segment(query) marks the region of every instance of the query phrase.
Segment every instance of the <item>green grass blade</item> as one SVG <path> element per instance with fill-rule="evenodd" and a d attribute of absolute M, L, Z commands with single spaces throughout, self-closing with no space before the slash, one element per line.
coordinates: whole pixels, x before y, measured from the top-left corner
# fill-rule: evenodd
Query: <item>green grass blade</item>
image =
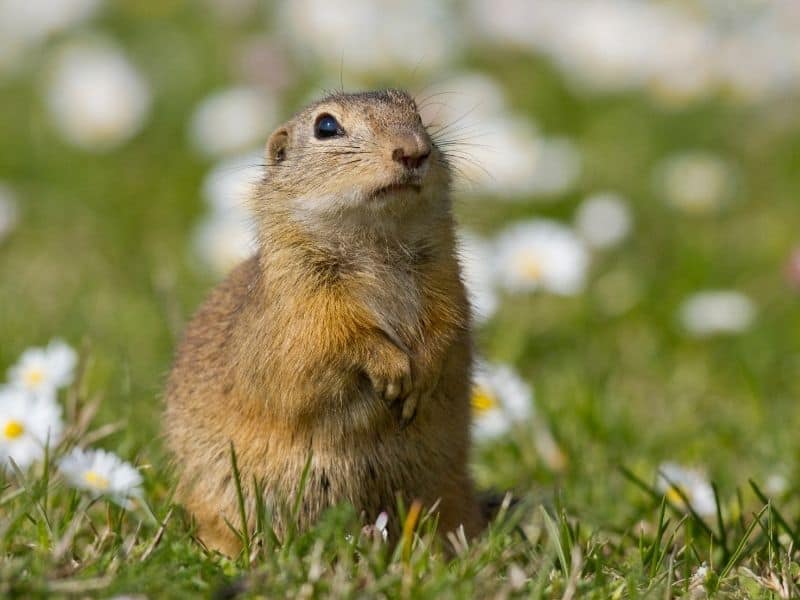
<path fill-rule="evenodd" d="M 569 575 L 569 565 L 558 527 L 552 518 L 544 507 L 540 505 L 540 509 L 551 544 L 554 548 L 561 568 L 565 576 Z"/>
<path fill-rule="evenodd" d="M 744 551 L 748 544 L 748 540 L 753 531 L 758 524 L 760 518 L 768 508 L 768 506 L 764 506 L 754 517 L 745 531 L 739 543 L 726 564 L 720 572 L 719 581 L 722 582 L 728 575 L 735 565 L 739 562 L 740 558 L 744 555 Z"/>
<path fill-rule="evenodd" d="M 251 542 L 245 503 L 245 497 L 241 482 L 241 478 L 238 466 L 235 449 L 232 440 L 230 443 L 231 463 L 232 473 L 236 490 L 238 507 L 241 524 L 241 529 L 239 533 L 243 546 L 243 561 L 246 565 L 249 562 Z"/>

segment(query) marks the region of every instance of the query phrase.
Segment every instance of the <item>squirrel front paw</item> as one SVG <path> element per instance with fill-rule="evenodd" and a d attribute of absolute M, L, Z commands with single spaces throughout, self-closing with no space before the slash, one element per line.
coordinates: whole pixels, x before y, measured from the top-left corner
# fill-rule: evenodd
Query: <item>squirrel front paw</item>
<path fill-rule="evenodd" d="M 399 407 L 399 417 L 401 428 L 404 428 L 413 421 L 417 408 L 419 396 L 415 388 L 412 376 L 412 366 L 410 358 L 398 348 L 392 346 L 375 356 L 365 370 L 375 392 L 382 399 Z"/>
<path fill-rule="evenodd" d="M 410 394 L 412 389 L 412 382 L 410 366 L 405 369 L 394 371 L 375 372 L 367 371 L 369 378 L 374 390 L 378 396 L 389 402 L 393 402 Z"/>

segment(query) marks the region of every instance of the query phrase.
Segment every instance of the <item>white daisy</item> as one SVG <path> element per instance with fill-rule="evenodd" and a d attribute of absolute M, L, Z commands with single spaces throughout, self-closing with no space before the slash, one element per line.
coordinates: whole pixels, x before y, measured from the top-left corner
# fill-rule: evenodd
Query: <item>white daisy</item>
<path fill-rule="evenodd" d="M 259 151 L 221 160 L 205 176 L 202 187 L 202 193 L 206 202 L 213 210 L 224 213 L 231 211 L 245 212 L 248 208 L 246 204 L 263 175 L 263 153 Z"/>
<path fill-rule="evenodd" d="M 704 97 L 721 87 L 736 99 L 754 102 L 797 91 L 800 81 L 796 58 L 800 49 L 800 24 L 795 2 L 723 2 L 665 3 L 622 0 L 472 0 L 467 12 L 474 30 L 503 45 L 514 44 L 549 57 L 553 62 L 580 91 L 604 92 L 641 87 L 656 94 L 658 100 L 673 105 Z"/>
<path fill-rule="evenodd" d="M 40 41 L 52 34 L 77 24 L 88 19 L 100 4 L 100 0 L 0 0 L 0 21 L 3 25 L 2 32 L 15 30 L 15 34 L 34 41 Z"/>
<path fill-rule="evenodd" d="M 754 320 L 756 315 L 756 307 L 748 297 L 736 291 L 722 290 L 714 290 L 696 293 L 685 300 L 681 306 L 679 311 L 681 323 L 690 334 L 701 337 L 717 334 L 730 334 L 742 332 L 748 328 Z"/>
<path fill-rule="evenodd" d="M 536 161 L 533 167 L 532 178 L 530 193 L 535 195 L 550 196 L 562 194 L 572 189 L 579 177 L 581 171 L 582 161 L 581 153 L 573 140 L 563 137 L 539 137 L 537 145 L 537 152 Z"/>
<path fill-rule="evenodd" d="M 541 137 L 532 122 L 520 117 L 499 116 L 487 120 L 472 134 L 465 134 L 473 145 L 464 148 L 470 159 L 460 160 L 456 156 L 455 163 L 467 185 L 467 191 L 473 194 L 492 194 L 511 200 L 533 195 L 554 195 L 568 190 L 576 180 L 580 170 L 580 156 L 572 143 L 565 139 Z M 455 137 L 459 136 L 457 128 Z"/>
<path fill-rule="evenodd" d="M 471 0 L 467 5 L 467 16 L 471 27 L 479 35 L 504 46 L 517 45 L 538 50 L 539 46 L 533 42 L 537 41 L 541 42 L 550 25 L 559 15 L 555 12 L 559 5 L 559 0 L 539 0 L 535 4 L 525 0 Z"/>
<path fill-rule="evenodd" d="M 436 137 L 438 132 L 445 141 L 449 139 L 456 141 L 453 159 L 459 177 L 464 179 L 464 191 L 470 194 L 490 194 L 511 200 L 521 199 L 531 195 L 547 196 L 560 194 L 572 187 L 580 173 L 581 157 L 573 142 L 567 139 L 540 135 L 534 122 L 526 117 L 511 113 L 507 107 L 504 93 L 499 84 L 485 74 L 475 73 L 461 73 L 418 94 L 421 116 Z"/>
<path fill-rule="evenodd" d="M 206 266 L 217 276 L 223 276 L 240 263 L 254 254 L 257 248 L 254 230 L 247 214 L 242 212 L 232 211 L 225 213 L 213 211 L 198 224 L 194 234 L 193 243 L 195 252 Z"/>
<path fill-rule="evenodd" d="M 52 68 L 47 89 L 46 101 L 52 118 L 59 131 L 68 142 L 83 149 L 94 151 L 108 151 L 126 142 L 140 131 L 149 112 L 151 101 L 151 93 L 148 85 L 139 72 L 118 47 L 107 41 L 96 39 L 69 44 L 58 53 Z"/>
<path fill-rule="evenodd" d="M 460 231 L 459 236 L 459 251 L 462 274 L 475 320 L 479 323 L 484 322 L 490 318 L 496 311 L 499 301 L 495 286 L 495 280 L 493 271 L 492 250 L 489 242 L 468 231 Z"/>
<path fill-rule="evenodd" d="M 63 427 L 61 419 L 61 407 L 51 399 L 36 398 L 22 389 L 12 387 L 0 388 L 0 464 L 7 467 L 13 460 L 21 469 L 25 469 L 44 456 L 45 445 L 55 446 L 60 439 Z"/>
<path fill-rule="evenodd" d="M 783 473 L 772 473 L 766 480 L 764 483 L 764 491 L 775 496 L 783 496 L 789 488 L 789 481 Z"/>
<path fill-rule="evenodd" d="M 387 512 L 381 512 L 374 523 L 367 524 L 362 529 L 362 535 L 371 540 L 379 540 L 386 542 L 388 538 L 388 524 L 389 518 Z"/>
<path fill-rule="evenodd" d="M 784 474 L 776 472 L 769 475 L 766 480 L 764 486 L 764 490 L 769 494 L 776 496 L 782 496 L 789 488 L 789 482 Z"/>
<path fill-rule="evenodd" d="M 508 115 L 505 93 L 500 84 L 485 73 L 473 72 L 464 72 L 455 74 L 441 82 L 426 88 L 416 96 L 420 114 L 423 121 L 435 137 L 440 137 L 445 140 L 461 140 L 466 144 L 460 149 L 468 151 L 470 155 L 481 146 L 485 146 L 486 139 L 495 128 L 486 124 Z M 465 163 L 463 168 L 469 168 L 468 174 L 470 181 L 477 175 L 486 176 L 473 166 Z M 534 130 L 530 122 L 524 121 L 525 127 Z"/>
<path fill-rule="evenodd" d="M 656 485 L 657 489 L 663 492 L 672 503 L 680 506 L 685 505 L 678 490 L 685 495 L 694 511 L 701 516 L 708 516 L 716 514 L 716 504 L 712 487 L 701 472 L 695 469 L 688 469 L 672 462 L 666 462 L 659 467 Z"/>
<path fill-rule="evenodd" d="M 606 91 L 632 88 L 643 85 L 660 72 L 675 70 L 694 60 L 703 60 L 703 31 L 679 12 L 667 6 L 636 2 L 599 0 L 599 2 L 583 2 L 579 10 L 574 10 L 570 21 L 564 24 L 564 31 L 553 37 L 549 48 L 555 60 L 576 82 L 593 90 Z M 676 40 L 675 45 L 668 45 L 671 40 Z"/>
<path fill-rule="evenodd" d="M 261 154 L 254 152 L 220 161 L 208 174 L 203 183 L 203 196 L 211 210 L 196 227 L 193 242 L 195 252 L 206 266 L 219 276 L 225 274 L 242 261 L 250 257 L 256 250 L 256 238 L 249 208 L 247 203 L 263 174 Z"/>
<path fill-rule="evenodd" d="M 687 213 L 694 214 L 707 214 L 718 210 L 730 197 L 734 186 L 733 171 L 729 164 L 720 157 L 706 152 L 692 151 L 672 156 L 664 160 L 656 167 L 656 183 L 663 193 L 668 204 Z"/>
<path fill-rule="evenodd" d="M 476 72 L 464 72 L 455 74 L 440 83 L 427 88 L 416 97 L 420 113 L 425 124 L 430 126 L 434 132 L 448 126 L 449 137 L 459 138 L 479 134 L 484 131 L 482 124 L 486 120 L 506 113 L 506 101 L 505 94 L 499 83 L 484 73 Z"/>
<path fill-rule="evenodd" d="M 573 84 L 584 90 L 604 92 L 639 87 L 664 70 L 673 71 L 706 57 L 700 53 L 706 49 L 704 30 L 681 12 L 661 4 L 636 2 L 625 0 L 538 0 L 534 3 L 518 0 L 471 0 L 471 21 L 478 31 L 505 45 L 511 42 L 548 56 Z"/>
<path fill-rule="evenodd" d="M 389 519 L 388 515 L 385 511 L 380 513 L 376 520 L 374 525 L 375 529 L 379 532 L 383 540 L 386 541 L 388 537 L 388 530 L 387 528 Z"/>
<path fill-rule="evenodd" d="M 611 192 L 604 192 L 591 195 L 585 199 L 578 209 L 575 220 L 576 229 L 587 243 L 596 248 L 609 248 L 624 240 L 631 228 L 631 216 L 626 201 L 618 194 Z"/>
<path fill-rule="evenodd" d="M 472 392 L 473 427 L 476 437 L 480 439 L 493 439 L 509 431 L 513 424 L 530 419 L 534 411 L 532 388 L 508 365 L 480 363 L 476 368 Z"/>
<path fill-rule="evenodd" d="M 711 574 L 711 572 L 707 564 L 704 561 L 700 566 L 696 568 L 689 581 L 690 598 L 708 598 L 707 594 L 705 590 L 705 586 L 709 579 Z"/>
<path fill-rule="evenodd" d="M 712 94 L 718 85 L 718 76 L 713 63 L 706 60 L 686 60 L 664 68 L 653 74 L 648 89 L 654 100 L 661 106 L 668 109 L 682 108 Z M 705 52 L 709 55 L 713 50 L 713 45 L 704 31 L 699 37 L 693 37 L 699 32 L 684 32 L 689 34 L 688 42 L 695 45 L 695 49 L 706 48 Z"/>
<path fill-rule="evenodd" d="M 13 190 L 7 185 L 0 183 L 0 242 L 14 229 L 18 221 L 18 204 Z"/>
<path fill-rule="evenodd" d="M 220 156 L 242 151 L 253 146 L 264 142 L 271 126 L 277 120 L 277 108 L 275 99 L 263 91 L 255 88 L 240 86 L 218 91 L 202 100 L 193 113 L 189 128 L 191 141 L 196 149 L 207 156 Z"/>
<path fill-rule="evenodd" d="M 142 477 L 139 471 L 129 463 L 122 460 L 115 454 L 101 449 L 95 450 L 83 450 L 79 448 L 75 448 L 59 462 L 59 469 L 71 485 L 79 489 L 86 490 L 96 495 L 104 495 L 125 508 L 134 508 L 133 500 L 142 496 Z"/>
<path fill-rule="evenodd" d="M 756 102 L 765 100 L 798 85 L 798 77 L 796 60 L 798 48 L 797 37 L 800 32 L 798 20 L 794 17 L 795 26 L 785 29 L 778 23 L 769 23 L 769 19 L 753 19 L 761 23 L 742 29 L 724 39 L 713 56 L 713 63 L 717 69 L 719 77 L 736 98 L 748 102 Z"/>
<path fill-rule="evenodd" d="M 300 54 L 311 54 L 331 68 L 348 72 L 385 72 L 390 69 L 423 70 L 431 71 L 443 66 L 456 56 L 463 37 L 458 30 L 459 22 L 450 4 L 413 0 L 399 3 L 388 0 L 294 0 L 281 4 L 279 30 Z"/>
<path fill-rule="evenodd" d="M 18 387 L 40 398 L 54 398 L 58 390 L 72 383 L 78 359 L 77 353 L 67 344 L 60 340 L 54 339 L 44 348 L 30 348 L 23 353 L 15 365 L 10 368 L 8 372 L 9 380 L 12 386 Z"/>
<path fill-rule="evenodd" d="M 77 26 L 89 19 L 100 5 L 101 0 L 0 0 L 0 71 L 17 71 L 31 55 L 36 46 L 56 34 L 72 27 Z"/>
<path fill-rule="evenodd" d="M 584 244 L 571 229 L 557 222 L 543 219 L 514 224 L 501 233 L 497 240 L 496 270 L 501 284 L 507 289 L 514 292 L 525 292 L 541 289 L 560 295 L 574 295 L 583 291 L 589 262 L 589 254 Z"/>

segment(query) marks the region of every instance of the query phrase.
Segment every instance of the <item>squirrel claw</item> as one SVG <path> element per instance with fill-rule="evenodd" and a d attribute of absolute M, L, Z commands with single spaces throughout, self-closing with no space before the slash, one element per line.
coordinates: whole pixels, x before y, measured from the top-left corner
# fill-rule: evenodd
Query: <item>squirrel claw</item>
<path fill-rule="evenodd" d="M 409 395 L 411 388 L 411 381 L 410 376 L 404 376 L 403 378 L 395 380 L 382 378 L 370 378 L 373 389 L 378 396 L 391 403 L 405 398 Z"/>
<path fill-rule="evenodd" d="M 413 421 L 416 416 L 418 404 L 419 396 L 417 393 L 413 393 L 408 396 L 403 404 L 400 421 L 400 429 L 403 430 Z"/>
<path fill-rule="evenodd" d="M 396 400 L 399 396 L 401 392 L 401 387 L 400 383 L 395 381 L 391 381 L 386 385 L 385 390 L 383 394 L 386 400 L 390 402 Z"/>

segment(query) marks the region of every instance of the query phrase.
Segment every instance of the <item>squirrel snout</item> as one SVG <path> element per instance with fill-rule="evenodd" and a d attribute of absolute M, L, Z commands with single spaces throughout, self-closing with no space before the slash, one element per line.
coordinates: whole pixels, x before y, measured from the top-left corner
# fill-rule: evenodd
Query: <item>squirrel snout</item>
<path fill-rule="evenodd" d="M 394 161 L 402 165 L 407 169 L 412 170 L 417 168 L 423 165 L 430 155 L 431 151 L 430 143 L 419 136 L 415 134 L 409 134 L 398 137 L 395 141 L 391 156 Z"/>

